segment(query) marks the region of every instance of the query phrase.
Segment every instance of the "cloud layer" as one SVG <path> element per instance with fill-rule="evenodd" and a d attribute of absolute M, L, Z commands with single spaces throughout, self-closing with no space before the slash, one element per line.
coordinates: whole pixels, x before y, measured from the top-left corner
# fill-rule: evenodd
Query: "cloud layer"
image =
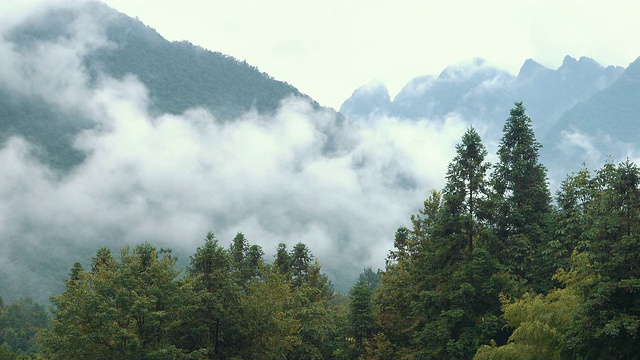
<path fill-rule="evenodd" d="M 189 257 L 208 230 L 214 231 L 225 246 L 238 230 L 244 232 L 252 243 L 260 244 L 270 256 L 278 243 L 305 242 L 324 265 L 327 272 L 338 277 L 337 284 L 353 281 L 364 266 L 382 267 L 396 228 L 407 224 L 410 214 L 417 212 L 429 189 L 443 186 L 446 167 L 467 124 L 453 116 L 442 122 L 425 120 L 406 122 L 395 118 L 381 117 L 351 124 L 327 110 L 314 110 L 310 104 L 298 99 L 284 99 L 273 116 L 250 112 L 232 121 L 220 122 L 205 110 L 195 108 L 178 115 L 151 115 L 147 88 L 133 75 L 117 80 L 103 74 L 91 82 L 81 59 L 98 47 L 111 46 L 95 23 L 78 20 L 66 38 L 39 42 L 23 49 L 3 37 L 0 46 L 3 61 L 0 82 L 10 92 L 37 99 L 72 113 L 81 113 L 96 125 L 78 134 L 73 145 L 87 154 L 86 160 L 69 172 L 61 173 L 36 160 L 34 145 L 19 136 L 12 137 L 0 148 L 0 268 L 9 281 L 23 279 L 23 284 L 13 288 L 26 294 L 40 287 L 38 267 L 24 262 L 24 253 L 41 253 L 60 268 L 68 269 L 76 259 L 70 259 L 76 247 L 94 251 L 101 246 L 117 247 L 149 241 Z"/>

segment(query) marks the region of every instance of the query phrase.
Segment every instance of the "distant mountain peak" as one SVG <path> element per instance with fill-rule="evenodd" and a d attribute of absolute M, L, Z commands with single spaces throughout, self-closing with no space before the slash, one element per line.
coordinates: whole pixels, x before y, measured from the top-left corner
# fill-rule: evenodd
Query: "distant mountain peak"
<path fill-rule="evenodd" d="M 517 77 L 519 80 L 529 77 L 535 73 L 542 70 L 548 70 L 548 69 L 539 63 L 532 59 L 527 59 L 521 67 Z"/>
<path fill-rule="evenodd" d="M 600 66 L 600 65 L 598 62 L 591 58 L 589 57 L 583 56 L 579 58 L 578 62 L 581 63 L 592 64 L 596 64 Z"/>
<path fill-rule="evenodd" d="M 360 87 L 353 92 L 352 96 L 343 103 L 339 112 L 351 118 L 358 118 L 370 113 L 386 113 L 391 103 L 389 92 L 385 84 L 380 81 L 373 81 Z"/>
<path fill-rule="evenodd" d="M 603 68 L 598 62 L 591 58 L 583 56 L 577 60 L 571 56 L 567 55 L 564 59 L 562 64 L 559 70 L 567 70 L 580 69 L 584 71 L 594 70 L 598 70 Z"/>
<path fill-rule="evenodd" d="M 561 68 L 566 67 L 570 67 L 577 64 L 578 62 L 577 60 L 569 55 L 566 55 L 563 60 L 561 67 Z"/>
<path fill-rule="evenodd" d="M 440 74 L 438 77 L 439 79 L 452 80 L 459 80 L 463 81 L 467 80 L 470 74 L 476 73 L 485 69 L 490 68 L 490 66 L 484 58 L 476 57 L 470 61 L 446 67 Z"/>

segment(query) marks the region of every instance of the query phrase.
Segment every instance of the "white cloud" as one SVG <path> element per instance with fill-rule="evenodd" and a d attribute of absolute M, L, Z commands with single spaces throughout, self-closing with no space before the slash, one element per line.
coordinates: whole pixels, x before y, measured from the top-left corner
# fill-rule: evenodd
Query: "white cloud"
<path fill-rule="evenodd" d="M 1 146 L 0 152 L 0 218 L 0 266 L 5 275 L 17 279 L 27 276 L 37 289 L 38 268 L 23 262 L 18 254 L 24 245 L 48 255 L 41 261 L 68 262 L 59 266 L 68 267 L 77 259 L 67 259 L 74 247 L 96 250 L 105 244 L 115 248 L 147 241 L 191 255 L 209 229 L 216 233 L 224 245 L 240 230 L 253 242 L 261 245 L 269 256 L 278 243 L 306 242 L 328 271 L 348 270 L 354 278 L 365 266 L 382 267 L 397 227 L 408 224 L 410 214 L 417 212 L 431 188 L 442 188 L 447 165 L 454 154 L 454 146 L 468 125 L 458 117 L 435 121 L 378 117 L 352 124 L 325 110 L 316 110 L 304 100 L 285 99 L 276 113 L 270 116 L 249 112 L 232 121 L 220 122 L 204 109 L 191 109 L 179 115 L 151 115 L 147 88 L 133 75 L 118 80 L 102 75 L 91 82 L 83 63 L 84 56 L 101 47 L 110 46 L 94 22 L 79 19 L 68 36 L 50 41 L 42 41 L 20 48 L 0 35 L 0 52 L 4 63 L 0 70 L 0 84 L 12 92 L 51 103 L 71 113 L 80 113 L 97 126 L 78 134 L 73 144 L 87 154 L 85 161 L 63 175 L 36 160 L 32 144 L 15 136 Z"/>
<path fill-rule="evenodd" d="M 410 122 L 392 118 L 377 118 L 365 123 L 340 125 L 334 113 L 313 108 L 303 100 L 287 99 L 272 117 L 250 112 L 233 121 L 219 122 L 203 109 L 192 109 L 181 115 L 149 115 L 147 90 L 135 77 L 127 77 L 122 80 L 103 78 L 94 89 L 79 81 L 69 91 L 86 94 L 83 104 L 69 102 L 65 104 L 89 109 L 98 128 L 81 132 L 75 144 L 89 155 L 87 159 L 71 172 L 60 177 L 29 156 L 29 144 L 19 138 L 9 141 L 0 152 L 0 167 L 14 170 L 0 174 L 3 219 L 8 219 L 0 228 L 0 236 L 15 239 L 27 231 L 35 244 L 46 241 L 52 234 L 68 239 L 77 245 L 97 248 L 110 241 L 115 247 L 147 241 L 191 253 L 209 229 L 216 232 L 224 244 L 239 230 L 271 254 L 279 242 L 289 243 L 305 242 L 330 272 L 339 269 L 356 272 L 367 266 L 384 266 L 384 255 L 392 246 L 394 230 L 418 210 L 429 189 L 442 187 L 447 163 L 453 157 L 454 145 L 466 127 L 462 119 L 452 118 L 443 123 L 425 120 Z M 332 135 L 345 140 L 329 153 L 325 151 Z M 32 224 L 29 228 L 10 229 L 9 222 Z"/>

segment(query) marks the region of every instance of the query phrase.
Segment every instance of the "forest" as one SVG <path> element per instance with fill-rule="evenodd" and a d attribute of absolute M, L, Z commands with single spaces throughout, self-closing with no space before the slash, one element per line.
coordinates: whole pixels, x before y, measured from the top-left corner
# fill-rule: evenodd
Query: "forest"
<path fill-rule="evenodd" d="M 456 155 L 448 166 L 444 189 L 430 191 L 419 212 L 410 217 L 410 227 L 401 226 L 396 230 L 393 250 L 387 255 L 385 269 L 365 269 L 347 295 L 334 292 L 330 279 L 322 272 L 321 263 L 303 241 L 290 248 L 280 243 L 273 259 L 266 259 L 263 249 L 240 233 L 224 248 L 212 232 L 207 234 L 184 269 L 177 268 L 173 252 L 146 242 L 113 254 L 109 248 L 98 249 L 90 264 L 72 264 L 63 293 L 52 296 L 49 310 L 27 298 L 6 305 L 0 301 L 0 359 L 558 359 L 640 359 L 640 168 L 629 160 L 618 164 L 607 162 L 601 168 L 569 174 L 552 197 L 544 164 L 539 163 L 540 148 L 522 102 L 515 103 L 504 125 L 494 164 L 487 163 L 488 153 L 477 131 L 470 126 L 456 146 Z"/>

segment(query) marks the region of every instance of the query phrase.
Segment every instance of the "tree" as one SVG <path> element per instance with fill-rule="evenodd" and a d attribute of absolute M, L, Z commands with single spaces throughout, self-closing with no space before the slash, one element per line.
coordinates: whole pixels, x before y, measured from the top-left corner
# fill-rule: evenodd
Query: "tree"
<path fill-rule="evenodd" d="M 240 357 L 248 359 L 285 359 L 295 348 L 300 346 L 302 339 L 298 336 L 301 326 L 300 322 L 294 315 L 294 294 L 287 277 L 275 268 L 266 266 L 260 271 L 265 275 L 261 278 L 254 278 L 245 287 L 246 292 L 240 297 L 242 316 L 237 319 L 241 322 L 244 342 L 237 350 Z"/>
<path fill-rule="evenodd" d="M 298 242 L 300 243 L 295 244 L 289 255 L 291 267 L 290 268 L 293 283 L 295 287 L 300 287 L 307 279 L 307 277 L 311 263 L 312 257 L 311 253 L 308 247 L 304 243 Z"/>
<path fill-rule="evenodd" d="M 31 298 L 24 298 L 4 305 L 0 297 L 0 358 L 16 359 L 20 356 L 36 354 L 40 348 L 36 341 L 37 334 L 49 326 L 49 318 L 44 306 L 34 302 Z"/>
<path fill-rule="evenodd" d="M 248 241 L 243 233 L 240 232 L 236 234 L 229 247 L 229 253 L 231 260 L 231 264 L 235 271 L 241 272 L 246 259 L 249 248 Z"/>
<path fill-rule="evenodd" d="M 367 267 L 359 276 L 358 283 L 363 283 L 367 285 L 373 293 L 377 287 L 381 279 L 383 274 L 382 270 L 378 269 L 375 273 L 371 267 Z"/>
<path fill-rule="evenodd" d="M 46 354 L 51 358 L 79 358 L 110 359 L 117 358 L 138 359 L 160 357 L 179 357 L 187 354 L 177 348 L 169 331 L 175 319 L 176 308 L 179 304 L 178 287 L 175 279 L 180 272 L 174 268 L 176 260 L 168 250 L 158 249 L 145 242 L 131 251 L 127 246 L 122 250 L 119 261 L 113 258 L 109 250 L 105 248 L 100 249 L 92 261 L 91 272 L 86 272 L 76 263 L 70 273 L 71 277 L 67 282 L 64 294 L 52 296 L 52 329 L 43 335 Z"/>
<path fill-rule="evenodd" d="M 484 221 L 482 211 L 486 208 L 485 203 L 488 193 L 486 177 L 486 173 L 490 165 L 485 160 L 487 152 L 477 132 L 471 126 L 462 137 L 462 142 L 456 145 L 457 154 L 449 165 L 447 173 L 447 183 L 443 192 L 444 196 L 442 215 L 440 219 L 442 230 L 450 243 L 458 242 L 458 240 L 466 239 L 466 255 L 470 260 L 474 251 L 474 239 L 476 235 L 476 223 Z M 451 244 L 452 250 L 458 253 L 450 255 L 454 257 L 460 256 L 465 251 L 462 247 L 462 241 L 458 244 Z"/>
<path fill-rule="evenodd" d="M 285 274 L 289 275 L 291 271 L 291 257 L 287 249 L 286 244 L 280 243 L 277 248 L 274 262 L 274 266 L 281 274 Z"/>
<path fill-rule="evenodd" d="M 581 290 L 587 295 L 571 331 L 571 343 L 575 353 L 586 358 L 599 358 L 624 359 L 637 357 L 640 350 L 637 339 L 640 326 L 640 262 L 640 171 L 636 165 L 628 161 L 616 166 L 610 163 L 597 171 L 590 185 L 592 191 L 586 214 L 591 223 L 583 241 L 583 245 L 595 275 L 599 277 L 599 281 L 584 285 Z"/>
<path fill-rule="evenodd" d="M 233 337 L 236 316 L 238 312 L 239 294 L 238 286 L 232 281 L 233 256 L 219 245 L 214 233 L 210 232 L 205 237 L 203 245 L 197 248 L 195 253 L 191 257 L 182 289 L 189 294 L 181 315 L 181 328 L 185 329 L 181 337 L 190 350 L 204 349 L 207 358 L 222 358 L 226 347 L 229 347 Z M 233 245 L 242 244 L 240 249 L 244 251 L 246 240 L 243 236 L 236 236 L 236 240 L 241 240 Z M 244 261 L 244 254 L 235 252 L 236 260 Z"/>
<path fill-rule="evenodd" d="M 257 245 L 250 245 L 244 234 L 240 232 L 234 237 L 229 247 L 229 253 L 231 261 L 231 268 L 234 275 L 234 279 L 237 284 L 242 287 L 250 281 L 254 277 L 259 276 L 259 270 L 264 254 L 261 247 Z"/>
<path fill-rule="evenodd" d="M 349 305 L 349 310 L 348 317 L 350 328 L 350 334 L 354 341 L 357 356 L 364 351 L 365 342 L 373 336 L 375 324 L 373 314 L 373 309 L 371 301 L 372 297 L 372 291 L 367 283 L 359 280 L 352 288 L 349 294 L 351 301 Z"/>
<path fill-rule="evenodd" d="M 558 207 L 556 214 L 556 219 L 557 229 L 555 233 L 555 237 L 549 242 L 546 254 L 552 259 L 552 268 L 569 270 L 571 256 L 575 250 L 584 250 L 585 233 L 587 234 L 592 222 L 589 218 L 590 214 L 589 209 L 590 204 L 593 200 L 595 190 L 592 185 L 593 184 L 590 172 L 585 168 L 576 173 L 569 175 L 561 184 L 556 196 Z"/>
<path fill-rule="evenodd" d="M 486 173 L 490 165 L 484 161 L 486 151 L 476 131 L 471 127 L 463 136 L 461 143 L 456 146 L 457 153 L 448 168 L 446 185 L 442 193 L 433 190 L 419 214 L 412 216 L 413 230 L 408 234 L 401 228 L 396 234 L 396 251 L 392 252 L 394 262 L 389 260 L 375 299 L 383 334 L 377 336 L 369 344 L 367 354 L 380 353 L 393 353 L 396 358 L 471 358 L 480 345 L 489 343 L 490 339 L 502 336 L 501 327 L 499 293 L 504 288 L 502 279 L 496 277 L 499 267 L 495 258 L 487 249 L 494 239 L 487 226 L 486 215 L 486 204 L 488 197 Z"/>
<path fill-rule="evenodd" d="M 537 142 L 531 124 L 531 120 L 526 114 L 522 102 L 517 102 L 510 112 L 510 116 L 505 123 L 497 155 L 500 161 L 495 165 L 492 178 L 494 215 L 493 222 L 502 249 L 500 259 L 510 272 L 533 284 L 537 291 L 550 289 L 549 280 L 554 271 L 544 263 L 543 254 L 551 232 L 551 218 L 552 214 L 551 199 L 546 177 L 546 169 L 538 160 L 541 144 Z"/>
<path fill-rule="evenodd" d="M 519 360 L 524 359 L 555 359 L 559 360 L 571 357 L 569 353 L 569 343 L 567 335 L 575 320 L 581 304 L 584 300 L 581 289 L 585 284 L 593 284 L 597 279 L 589 269 L 588 260 L 583 254 L 576 253 L 572 259 L 573 263 L 570 270 L 559 269 L 554 278 L 562 284 L 563 288 L 555 288 L 547 294 L 538 294 L 526 293 L 520 298 L 515 300 L 505 295 L 501 295 L 503 318 L 507 321 L 505 326 L 515 329 L 510 336 L 507 344 L 498 347 L 494 341 L 491 345 L 484 345 L 479 348 L 474 358 L 478 360 L 507 359 Z"/>
<path fill-rule="evenodd" d="M 288 358 L 297 359 L 320 359 L 330 357 L 334 350 L 334 342 L 336 329 L 335 318 L 335 309 L 331 302 L 334 296 L 333 289 L 326 275 L 321 272 L 321 266 L 317 259 L 312 257 L 306 245 L 300 243 L 295 245 L 292 256 L 294 265 L 292 269 L 296 274 L 300 274 L 296 264 L 296 258 L 302 259 L 304 254 L 308 254 L 310 263 L 307 267 L 306 273 L 302 276 L 296 275 L 292 282 L 294 304 L 292 310 L 293 316 L 300 322 L 300 328 L 297 333 L 301 343 L 290 354 Z"/>

